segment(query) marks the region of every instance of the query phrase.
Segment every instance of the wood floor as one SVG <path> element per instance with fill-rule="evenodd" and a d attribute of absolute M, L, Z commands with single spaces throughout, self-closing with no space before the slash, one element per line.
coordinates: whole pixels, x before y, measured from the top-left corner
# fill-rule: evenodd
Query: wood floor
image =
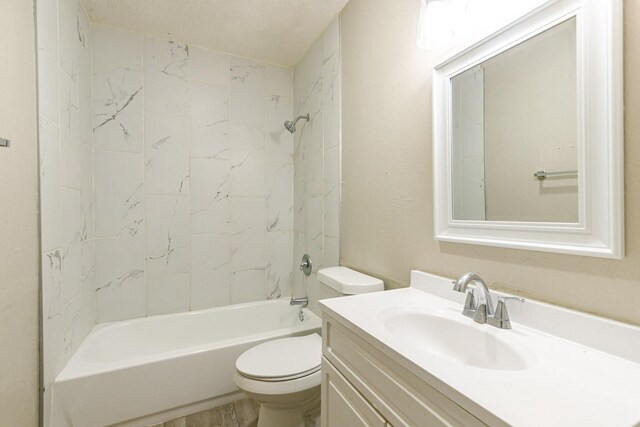
<path fill-rule="evenodd" d="M 174 420 L 159 424 L 149 427 L 255 427 L 257 424 L 259 409 L 259 403 L 251 399 L 244 399 L 229 404 L 198 413 L 179 418 Z"/>

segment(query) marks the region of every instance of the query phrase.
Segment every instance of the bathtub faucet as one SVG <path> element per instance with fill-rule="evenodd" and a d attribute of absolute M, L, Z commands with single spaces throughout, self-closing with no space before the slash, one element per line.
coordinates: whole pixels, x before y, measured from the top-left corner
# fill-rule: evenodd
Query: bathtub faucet
<path fill-rule="evenodd" d="M 307 297 L 295 298 L 291 297 L 290 304 L 292 306 L 297 306 L 306 307 L 308 304 L 308 299 Z"/>

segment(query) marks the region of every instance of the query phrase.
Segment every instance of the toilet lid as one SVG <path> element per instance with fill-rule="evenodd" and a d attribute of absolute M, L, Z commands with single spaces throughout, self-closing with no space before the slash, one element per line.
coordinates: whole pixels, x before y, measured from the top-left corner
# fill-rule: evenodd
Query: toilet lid
<path fill-rule="evenodd" d="M 236 368 L 242 374 L 248 377 L 267 380 L 282 379 L 291 379 L 310 374 L 318 370 L 321 362 L 322 343 L 320 335 L 315 333 L 301 337 L 293 337 L 274 340 L 261 344 L 246 351 L 236 360 Z"/>

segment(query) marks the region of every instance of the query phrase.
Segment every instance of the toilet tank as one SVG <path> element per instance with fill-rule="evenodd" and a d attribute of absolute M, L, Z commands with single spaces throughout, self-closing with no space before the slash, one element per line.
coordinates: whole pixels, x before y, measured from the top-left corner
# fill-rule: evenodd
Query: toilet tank
<path fill-rule="evenodd" d="M 346 267 L 339 266 L 324 268 L 318 271 L 317 276 L 318 280 L 321 284 L 321 299 L 374 292 L 380 291 L 384 290 L 384 284 L 382 280 L 373 277 L 359 272 Z"/>

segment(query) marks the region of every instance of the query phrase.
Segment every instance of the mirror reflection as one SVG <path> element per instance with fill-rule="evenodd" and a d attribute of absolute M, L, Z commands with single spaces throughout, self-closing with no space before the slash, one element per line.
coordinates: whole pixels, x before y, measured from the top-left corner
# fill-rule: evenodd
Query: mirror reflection
<path fill-rule="evenodd" d="M 578 223 L 578 157 L 576 19 L 572 18 L 451 78 L 452 96 L 452 180 L 453 220 L 543 222 Z"/>

